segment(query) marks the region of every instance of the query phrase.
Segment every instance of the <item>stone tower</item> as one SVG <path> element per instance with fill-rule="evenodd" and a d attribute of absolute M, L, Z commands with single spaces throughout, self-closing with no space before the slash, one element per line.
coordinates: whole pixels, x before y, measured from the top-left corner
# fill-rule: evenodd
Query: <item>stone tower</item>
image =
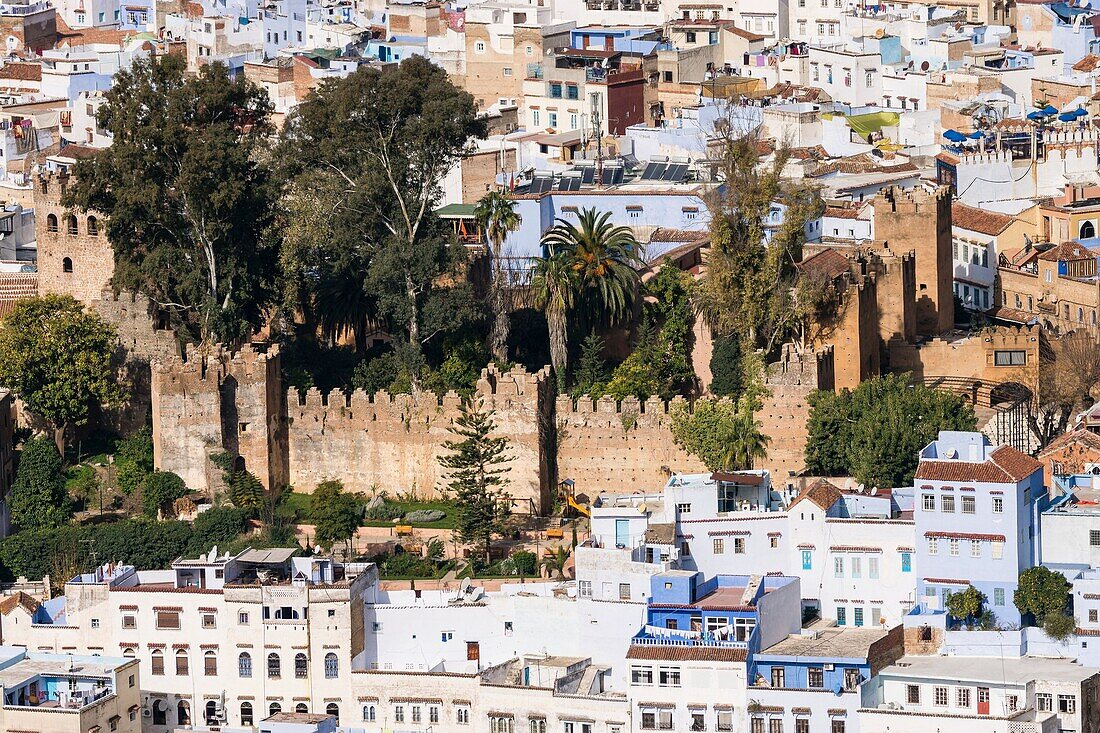
<path fill-rule="evenodd" d="M 48 174 L 37 177 L 33 195 L 38 258 L 39 288 L 40 293 L 68 294 L 88 304 L 98 300 L 112 277 L 114 266 L 113 252 L 106 236 L 106 217 L 95 212 L 84 213 L 67 209 L 61 205 L 60 200 L 70 180 L 69 176 L 60 174 Z"/>
<path fill-rule="evenodd" d="M 875 239 L 886 241 L 890 250 L 895 253 L 913 252 L 915 256 L 915 323 L 917 336 L 938 336 L 952 329 L 954 325 L 954 308 L 952 260 L 951 206 L 950 193 L 948 187 L 940 187 L 931 193 L 919 188 L 908 192 L 891 186 L 874 199 L 874 217 Z"/>

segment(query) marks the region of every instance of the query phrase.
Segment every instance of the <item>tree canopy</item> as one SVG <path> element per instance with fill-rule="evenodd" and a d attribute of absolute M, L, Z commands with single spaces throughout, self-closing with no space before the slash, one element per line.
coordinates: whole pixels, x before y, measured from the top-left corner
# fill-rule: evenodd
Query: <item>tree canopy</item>
<path fill-rule="evenodd" d="M 975 430 L 976 422 L 973 410 L 964 397 L 918 385 L 910 385 L 908 375 L 889 375 L 866 380 L 854 391 L 819 391 L 811 394 L 806 453 L 807 469 L 811 474 L 831 476 L 850 475 L 867 486 L 890 487 L 910 485 L 919 460 L 919 452 L 943 430 Z"/>
<path fill-rule="evenodd" d="M 765 457 L 770 438 L 761 432 L 761 425 L 755 421 L 747 401 L 736 404 L 729 400 L 701 399 L 696 401 L 692 410 L 683 404 L 673 410 L 672 432 L 675 442 L 688 452 L 702 460 L 705 466 L 712 471 L 731 471 L 751 469 L 756 459 Z"/>
<path fill-rule="evenodd" d="M 312 495 L 310 519 L 314 526 L 314 540 L 318 546 L 330 550 L 337 544 L 347 544 L 355 535 L 362 519 L 363 509 L 362 503 L 356 495 L 344 492 L 342 482 L 335 480 L 326 480 L 317 485 Z"/>
<path fill-rule="evenodd" d="M 259 161 L 272 129 L 269 118 L 272 109 L 266 93 L 241 75 L 231 79 L 228 68 L 219 62 L 202 65 L 197 74 L 186 74 L 186 60 L 176 53 L 140 59 L 116 74 L 99 112 L 99 124 L 113 136 L 113 144 L 76 163 L 75 178 L 64 200 L 69 205 L 108 214 L 107 234 L 115 255 L 114 286 L 141 291 L 201 338 L 227 341 L 247 335 L 262 324 L 265 312 L 276 296 L 277 248 L 268 235 L 276 192 L 267 166 Z"/>
<path fill-rule="evenodd" d="M 15 526 L 22 530 L 33 530 L 59 526 L 68 522 L 73 511 L 66 491 L 60 454 L 52 441 L 44 438 L 33 438 L 25 443 L 20 454 L 17 473 L 11 492 L 10 505 L 12 520 Z"/>
<path fill-rule="evenodd" d="M 1031 615 L 1039 626 L 1043 625 L 1049 615 L 1064 614 L 1069 607 L 1071 586 L 1062 573 L 1042 566 L 1025 569 L 1020 575 L 1018 585 L 1014 592 L 1013 599 L 1015 605 L 1022 615 Z"/>
<path fill-rule="evenodd" d="M 472 96 L 452 84 L 444 71 L 423 57 L 412 56 L 395 66 L 363 67 L 345 78 L 326 81 L 292 113 L 285 127 L 277 156 L 307 209 L 318 211 L 326 220 L 325 227 L 305 244 L 288 241 L 284 244 L 284 266 L 292 281 L 283 288 L 305 312 L 333 312 L 328 330 L 346 329 L 358 333 L 376 319 L 410 346 L 413 357 L 421 351 L 425 342 L 462 326 L 471 316 L 469 297 L 441 303 L 466 286 L 440 286 L 442 275 L 455 272 L 466 256 L 447 227 L 434 213 L 442 197 L 442 180 L 466 150 L 470 137 L 485 137 L 485 122 L 479 118 Z M 484 315 L 480 304 L 472 314 Z"/>
<path fill-rule="evenodd" d="M 87 423 L 94 407 L 117 403 L 124 395 L 124 390 L 119 386 L 112 360 L 117 340 L 114 329 L 70 296 L 47 295 L 18 301 L 0 323 L 0 383 L 17 393 L 30 411 L 47 421 L 53 427 L 58 451 L 63 453 L 69 427 Z"/>

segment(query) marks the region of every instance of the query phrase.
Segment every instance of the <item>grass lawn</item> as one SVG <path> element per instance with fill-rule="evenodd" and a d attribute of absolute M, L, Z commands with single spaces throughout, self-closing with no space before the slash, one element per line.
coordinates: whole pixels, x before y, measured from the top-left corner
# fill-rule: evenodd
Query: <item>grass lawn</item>
<path fill-rule="evenodd" d="M 287 496 L 286 501 L 286 505 L 292 510 L 299 521 L 307 521 L 309 516 L 312 502 L 312 496 L 308 494 L 296 492 L 290 492 Z"/>

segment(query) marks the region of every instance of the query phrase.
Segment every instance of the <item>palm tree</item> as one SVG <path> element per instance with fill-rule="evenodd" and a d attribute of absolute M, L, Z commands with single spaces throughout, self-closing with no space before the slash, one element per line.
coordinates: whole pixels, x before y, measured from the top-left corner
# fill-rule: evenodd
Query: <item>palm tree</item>
<path fill-rule="evenodd" d="M 568 357 L 568 318 L 574 304 L 577 287 L 577 278 L 571 251 L 558 251 L 550 247 L 544 256 L 538 259 L 534 267 L 531 287 L 536 306 L 544 311 L 547 320 L 550 344 L 551 362 L 556 378 L 559 392 L 564 392 Z"/>
<path fill-rule="evenodd" d="M 640 253 L 642 248 L 628 227 L 615 225 L 610 222 L 610 212 L 599 213 L 592 207 L 579 212 L 578 226 L 561 218 L 543 237 L 543 246 L 550 251 L 570 251 L 578 281 L 578 298 L 584 305 L 588 317 L 593 324 L 609 325 L 617 322 L 629 314 L 637 288 L 639 278 L 637 267 L 642 264 Z"/>
<path fill-rule="evenodd" d="M 507 236 L 518 229 L 521 223 L 521 216 L 515 212 L 515 201 L 503 190 L 497 189 L 489 192 L 478 201 L 474 211 L 475 220 L 484 232 L 492 247 L 491 253 L 493 266 L 491 289 L 491 307 L 494 317 L 490 339 L 490 348 L 499 365 L 507 361 L 507 343 L 509 332 L 509 316 L 506 298 L 506 287 L 502 247 Z"/>
<path fill-rule="evenodd" d="M 743 408 L 735 418 L 733 428 L 728 435 L 722 456 L 722 460 L 728 470 L 742 470 L 751 469 L 755 460 L 767 457 L 767 448 L 770 443 L 770 438 L 761 432 L 762 424 L 754 420 L 751 412 Z"/>
<path fill-rule="evenodd" d="M 547 571 L 548 576 L 552 577 L 556 574 L 560 578 L 565 578 L 565 570 L 570 556 L 570 552 L 565 546 L 558 546 L 554 554 L 543 559 L 542 565 Z"/>

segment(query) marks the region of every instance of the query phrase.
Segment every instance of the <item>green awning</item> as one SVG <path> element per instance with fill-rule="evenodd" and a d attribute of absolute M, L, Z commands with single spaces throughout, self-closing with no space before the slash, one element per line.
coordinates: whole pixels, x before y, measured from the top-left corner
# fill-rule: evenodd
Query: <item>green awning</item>
<path fill-rule="evenodd" d="M 453 203 L 442 207 L 436 210 L 436 214 L 442 218 L 474 218 L 475 204 L 467 204 Z"/>
<path fill-rule="evenodd" d="M 848 116 L 846 120 L 850 127 L 858 134 L 864 137 L 873 132 L 878 132 L 884 127 L 896 126 L 900 118 L 898 113 L 886 111 L 880 111 L 872 113 Z"/>

